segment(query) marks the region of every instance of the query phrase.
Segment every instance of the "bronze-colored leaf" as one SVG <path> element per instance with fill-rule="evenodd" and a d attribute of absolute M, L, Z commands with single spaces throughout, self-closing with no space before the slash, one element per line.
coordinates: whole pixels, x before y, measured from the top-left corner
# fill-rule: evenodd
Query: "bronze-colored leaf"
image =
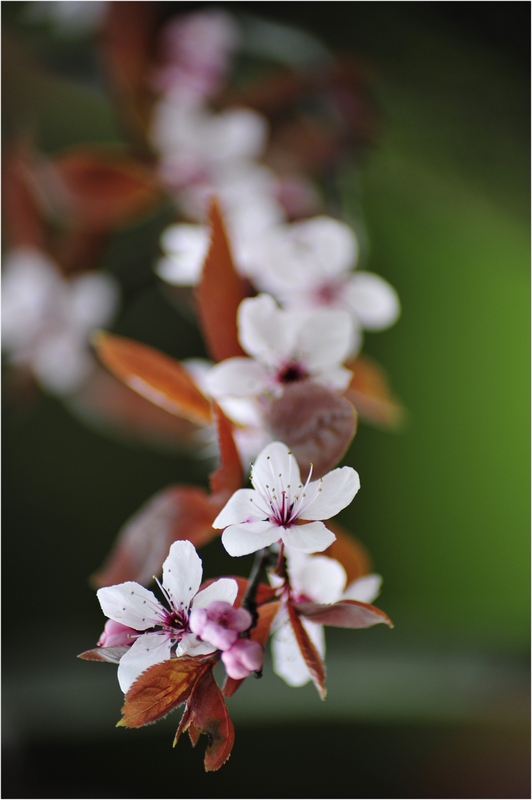
<path fill-rule="evenodd" d="M 386 373 L 380 365 L 366 356 L 360 356 L 348 366 L 353 372 L 353 378 L 344 395 L 355 407 L 361 417 L 366 421 L 383 428 L 397 430 L 406 422 L 406 412 L 404 408 L 391 391 Z"/>
<path fill-rule="evenodd" d="M 212 670 L 205 672 L 197 682 L 189 701 L 184 716 L 185 722 L 181 721 L 174 742 L 174 747 L 179 737 L 184 731 L 188 730 L 192 744 L 196 744 L 198 740 L 198 732 L 208 735 L 209 740 L 204 761 L 205 771 L 216 771 L 227 761 L 231 753 L 234 741 L 234 728 L 228 713 L 223 695 L 214 678 Z"/>
<path fill-rule="evenodd" d="M 272 402 L 266 414 L 266 422 L 273 437 L 285 443 L 292 451 L 300 467 L 302 479 L 306 478 L 311 464 L 313 464 L 313 479 L 317 479 L 336 466 L 346 451 L 356 431 L 356 414 L 351 403 L 336 394 L 322 385 L 309 380 L 288 384 L 285 388 L 282 397 Z"/>
<path fill-rule="evenodd" d="M 243 473 L 240 458 L 232 433 L 233 426 L 216 403 L 213 403 L 213 412 L 217 431 L 220 456 L 220 464 L 210 477 L 210 486 L 213 494 L 229 497 L 243 485 Z"/>
<path fill-rule="evenodd" d="M 346 571 L 348 584 L 361 577 L 368 574 L 372 571 L 372 564 L 371 559 L 367 550 L 359 541 L 352 536 L 335 520 L 327 520 L 327 526 L 337 537 L 335 541 L 325 550 L 323 554 L 340 562 Z"/>
<path fill-rule="evenodd" d="M 146 502 L 124 525 L 120 531 L 113 549 L 105 564 L 91 579 L 92 584 L 100 587 L 133 580 L 142 584 L 149 583 L 154 575 L 159 574 L 172 542 L 182 539 L 189 539 L 197 548 L 221 533 L 212 529 L 212 522 L 216 512 L 210 503 L 207 492 L 203 488 L 192 486 L 173 486 L 160 491 Z"/>
<path fill-rule="evenodd" d="M 301 602 L 293 605 L 299 614 L 312 621 L 323 625 L 354 629 L 367 628 L 380 623 L 384 623 L 393 628 L 393 624 L 385 613 L 374 606 L 357 601 L 345 599 L 332 604 L 323 604 L 308 602 Z"/>
<path fill-rule="evenodd" d="M 244 281 L 237 273 L 234 263 L 222 215 L 218 203 L 213 199 L 209 210 L 210 246 L 203 266 L 202 275 L 196 291 L 197 303 L 203 333 L 207 348 L 215 361 L 219 361 L 235 356 L 246 356 L 238 340 L 237 317 L 237 310 L 240 303 L 247 295 Z"/>
<path fill-rule="evenodd" d="M 197 682 L 206 671 L 212 669 L 212 663 L 184 656 L 179 658 L 168 660 L 150 667 L 135 681 L 127 693 L 122 711 L 122 718 L 116 725 L 131 728 L 139 727 L 156 721 L 164 717 L 175 708 L 188 700 Z"/>
<path fill-rule="evenodd" d="M 112 663 L 117 664 L 119 663 L 121 658 L 129 648 L 127 645 L 116 645 L 109 647 L 99 647 L 93 648 L 78 655 L 77 657 L 83 660 Z"/>
<path fill-rule="evenodd" d="M 29 246 L 42 250 L 46 250 L 44 224 L 41 210 L 31 186 L 31 153 L 24 143 L 17 143 L 6 147 L 2 161 L 2 195 L 6 242 L 12 247 Z"/>
<path fill-rule="evenodd" d="M 189 374 L 179 362 L 153 348 L 126 338 L 100 332 L 94 338 L 93 343 L 102 362 L 106 367 L 131 388 L 152 402 L 170 412 L 200 425 L 210 424 L 212 418 L 210 402 L 198 388 Z"/>
<path fill-rule="evenodd" d="M 302 656 L 309 670 L 313 682 L 317 689 L 321 699 L 325 699 L 327 691 L 325 683 L 326 679 L 325 666 L 321 657 L 305 629 L 293 604 L 287 602 L 287 607 L 291 624 Z"/>
<path fill-rule="evenodd" d="M 49 179 L 42 181 L 44 190 L 56 211 L 73 220 L 76 226 L 93 230 L 110 229 L 152 209 L 162 196 L 159 184 L 152 170 L 119 151 L 94 147 L 76 149 L 60 155 L 54 159 L 43 176 Z"/>
<path fill-rule="evenodd" d="M 156 405 L 130 388 L 101 365 L 96 364 L 89 379 L 85 381 L 78 391 L 67 398 L 67 403 L 93 426 L 103 429 L 107 434 L 116 435 L 148 445 L 175 451 L 187 451 L 197 447 L 197 438 L 198 426 L 186 419 L 177 416 Z"/>

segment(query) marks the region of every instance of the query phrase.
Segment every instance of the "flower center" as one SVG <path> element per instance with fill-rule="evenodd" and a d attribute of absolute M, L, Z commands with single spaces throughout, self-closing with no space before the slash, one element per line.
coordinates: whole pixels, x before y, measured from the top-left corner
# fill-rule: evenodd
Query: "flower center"
<path fill-rule="evenodd" d="M 300 363 L 296 362 L 289 362 L 289 363 L 282 365 L 278 371 L 277 376 L 278 382 L 283 384 L 290 383 L 305 379 L 309 376 L 308 373 Z"/>

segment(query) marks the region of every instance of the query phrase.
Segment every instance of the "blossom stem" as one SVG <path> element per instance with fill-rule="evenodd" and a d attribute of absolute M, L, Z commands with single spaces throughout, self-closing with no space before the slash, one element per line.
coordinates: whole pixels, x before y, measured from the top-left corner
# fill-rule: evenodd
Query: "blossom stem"
<path fill-rule="evenodd" d="M 249 611 L 252 616 L 252 624 L 246 633 L 248 634 L 256 625 L 258 618 L 256 596 L 259 584 L 265 573 L 268 564 L 271 560 L 272 554 L 271 548 L 267 547 L 257 552 L 255 558 L 244 597 L 242 601 L 242 607 Z"/>

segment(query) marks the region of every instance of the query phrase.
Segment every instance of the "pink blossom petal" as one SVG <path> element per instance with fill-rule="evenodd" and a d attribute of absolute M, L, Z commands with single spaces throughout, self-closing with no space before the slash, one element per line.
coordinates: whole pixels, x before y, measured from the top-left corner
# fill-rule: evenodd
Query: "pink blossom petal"
<path fill-rule="evenodd" d="M 256 642 L 245 639 L 238 639 L 232 647 L 222 653 L 221 657 L 227 673 L 229 677 L 238 680 L 246 678 L 254 672 L 260 671 L 262 668 L 264 655 L 263 648 Z"/>

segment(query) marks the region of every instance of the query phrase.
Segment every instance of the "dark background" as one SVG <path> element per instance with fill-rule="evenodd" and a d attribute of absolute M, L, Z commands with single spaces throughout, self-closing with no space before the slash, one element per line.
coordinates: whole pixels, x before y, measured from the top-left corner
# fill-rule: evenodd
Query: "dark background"
<path fill-rule="evenodd" d="M 4 399 L 3 475 L 4 797 L 529 797 L 529 273 L 529 3 L 227 3 L 238 13 L 249 12 L 309 29 L 332 48 L 365 58 L 373 76 L 381 133 L 360 174 L 347 172 L 341 184 L 345 206 L 362 207 L 370 248 L 367 266 L 396 285 L 403 303 L 403 318 L 388 332 L 367 336 L 365 350 L 387 367 L 394 387 L 410 412 L 410 424 L 402 434 L 389 434 L 361 425 L 346 461 L 361 473 L 362 491 L 342 520 L 369 548 L 385 584 L 379 603 L 395 621 L 395 630 L 332 631 L 328 639 L 329 697 L 321 704 L 312 686 L 291 690 L 269 673 L 258 683 L 248 681 L 229 706 L 237 730 L 232 758 L 217 774 L 203 774 L 203 742 L 193 751 L 186 740 L 170 748 L 178 716 L 140 731 L 115 730 L 122 699 L 113 667 L 76 661 L 75 654 L 93 645 L 104 621 L 86 576 L 100 565 L 122 523 L 161 487 L 178 482 L 205 482 L 205 465 L 101 434 L 84 425 L 59 400 L 41 395 L 25 408 Z M 114 141 L 120 138 L 90 37 L 61 38 L 47 23 L 27 23 L 23 3 L 4 3 L 4 128 L 8 134 L 27 119 L 38 126 L 41 147 L 49 152 L 86 141 Z M 201 340 L 191 323 L 177 315 L 151 274 L 162 217 L 158 215 L 116 236 L 105 262 L 130 291 L 115 330 L 180 357 L 201 353 Z M 207 575 L 231 569 L 213 545 L 201 552 Z M 174 4 L 185 11 L 199 4 Z"/>

